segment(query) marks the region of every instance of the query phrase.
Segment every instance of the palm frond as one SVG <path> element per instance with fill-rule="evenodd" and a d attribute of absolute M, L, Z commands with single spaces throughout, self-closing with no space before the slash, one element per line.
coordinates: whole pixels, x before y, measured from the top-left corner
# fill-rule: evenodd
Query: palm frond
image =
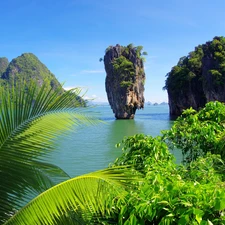
<path fill-rule="evenodd" d="M 28 85 L 24 83 L 20 83 L 15 87 L 10 87 L 6 89 L 0 88 L 0 181 L 0 222 L 4 221 L 16 210 L 21 207 L 24 203 L 23 197 L 29 192 L 36 192 L 40 193 L 58 182 L 69 178 L 67 174 L 55 166 L 47 163 L 48 154 L 55 148 L 55 139 L 63 135 L 75 125 L 95 123 L 97 120 L 83 114 L 84 107 L 78 107 L 82 105 L 78 97 L 81 91 L 79 88 L 64 92 L 60 89 L 56 90 L 48 89 L 43 85 L 41 89 L 37 89 L 35 84 Z M 56 183 L 57 177 L 60 178 Z"/>
<path fill-rule="evenodd" d="M 87 224 L 93 216 L 101 218 L 109 216 L 112 210 L 112 203 L 114 198 L 123 200 L 126 193 L 126 188 L 129 182 L 139 180 L 139 176 L 133 176 L 128 168 L 121 166 L 98 171 L 70 179 L 51 188 L 37 197 L 19 211 L 4 224 L 5 225 L 46 224 L 44 225 L 53 224 L 64 224 L 61 222 L 70 221 L 70 224 Z"/>

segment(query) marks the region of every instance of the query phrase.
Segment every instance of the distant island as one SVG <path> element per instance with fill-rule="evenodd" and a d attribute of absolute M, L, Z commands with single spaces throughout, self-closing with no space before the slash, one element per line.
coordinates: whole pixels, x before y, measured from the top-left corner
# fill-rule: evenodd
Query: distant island
<path fill-rule="evenodd" d="M 153 106 L 160 105 L 168 105 L 168 103 L 166 102 L 160 102 L 162 103 L 155 102 L 153 103 L 149 101 L 144 104 L 146 105 L 155 105 Z"/>
<path fill-rule="evenodd" d="M 89 105 L 102 106 L 109 106 L 111 105 L 107 102 L 101 102 L 93 101 L 89 101 L 88 103 Z M 149 101 L 147 103 L 146 101 L 144 105 L 147 106 L 154 106 L 158 105 L 161 106 L 168 105 L 168 103 L 166 102 L 156 103 L 158 102 L 153 103 Z"/>

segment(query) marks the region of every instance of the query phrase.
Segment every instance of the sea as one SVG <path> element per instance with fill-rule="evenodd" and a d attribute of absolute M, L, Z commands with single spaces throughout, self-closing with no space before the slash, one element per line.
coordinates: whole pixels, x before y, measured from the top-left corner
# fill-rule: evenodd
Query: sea
<path fill-rule="evenodd" d="M 69 132 L 65 135 L 57 139 L 57 149 L 53 151 L 51 157 L 51 162 L 60 167 L 72 177 L 84 174 L 105 168 L 123 153 L 122 152 L 121 148 L 116 148 L 115 145 L 120 142 L 125 136 L 129 136 L 141 133 L 153 136 L 161 135 L 162 130 L 170 129 L 173 123 L 169 116 L 169 108 L 167 103 L 163 105 L 146 105 L 144 109 L 138 110 L 137 109 L 134 120 L 116 120 L 110 106 L 108 105 L 98 105 L 90 107 L 83 111 L 86 115 L 91 115 L 100 120 L 97 124 L 91 125 L 74 126 L 71 132 Z M 181 162 L 181 152 L 177 150 L 172 152 L 175 156 L 177 164 Z"/>

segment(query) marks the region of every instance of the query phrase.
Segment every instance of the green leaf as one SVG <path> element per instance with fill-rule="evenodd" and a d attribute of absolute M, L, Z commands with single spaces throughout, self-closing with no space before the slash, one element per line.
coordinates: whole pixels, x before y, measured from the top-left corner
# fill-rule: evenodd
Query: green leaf
<path fill-rule="evenodd" d="M 181 216 L 181 217 L 178 222 L 178 225 L 187 225 L 189 223 L 189 219 L 188 215 L 183 216 L 185 215 Z"/>
<path fill-rule="evenodd" d="M 48 225 L 55 224 L 63 219 L 69 220 L 73 214 L 79 222 L 79 218 L 87 223 L 91 220 L 93 216 L 101 218 L 110 215 L 110 208 L 108 208 L 108 202 L 110 202 L 116 197 L 122 199 L 124 199 L 126 185 L 131 181 L 137 180 L 138 177 L 130 177 L 130 170 L 125 167 L 114 167 L 73 178 L 57 185 L 49 189 L 34 199 L 9 219 L 4 225 L 43 224 Z M 136 218 L 132 215 L 130 218 L 132 224 L 135 224 Z"/>
<path fill-rule="evenodd" d="M 194 215 L 195 213 L 195 218 L 198 223 L 199 224 L 200 224 L 202 220 L 202 215 L 203 217 L 204 213 L 202 210 L 195 208 L 193 210 Z"/>
<path fill-rule="evenodd" d="M 30 197 L 26 196 L 35 196 L 56 184 L 69 178 L 69 176 L 60 168 L 47 162 L 48 155 L 56 148 L 55 139 L 64 136 L 66 132 L 72 129 L 74 125 L 78 126 L 84 124 L 96 123 L 98 121 L 82 113 L 84 109 L 78 99 L 81 89 L 75 89 L 63 92 L 61 87 L 55 90 L 47 88 L 44 84 L 41 89 L 37 89 L 34 83 L 27 84 L 25 83 L 19 83 L 14 86 L 9 88 L 0 88 L 0 178 L 1 182 L 0 187 L 0 223 L 2 223 L 24 204 Z"/>
<path fill-rule="evenodd" d="M 215 201 L 215 207 L 217 210 L 221 210 L 225 209 L 225 198 L 216 198 Z"/>
<path fill-rule="evenodd" d="M 130 225 L 136 225 L 137 223 L 137 217 L 136 219 L 135 215 L 132 214 L 130 217 Z"/>

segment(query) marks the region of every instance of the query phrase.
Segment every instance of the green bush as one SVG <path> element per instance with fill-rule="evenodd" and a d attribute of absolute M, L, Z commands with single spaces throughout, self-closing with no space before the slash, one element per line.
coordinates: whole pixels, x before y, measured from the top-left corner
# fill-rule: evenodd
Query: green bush
<path fill-rule="evenodd" d="M 113 215 L 109 222 L 104 224 L 134 225 L 138 224 L 169 225 L 184 225 L 188 224 L 193 225 L 218 225 L 225 224 L 225 168 L 224 140 L 225 104 L 218 102 L 210 102 L 203 109 L 198 112 L 192 109 L 185 110 L 181 116 L 175 122 L 171 129 L 163 132 L 163 136 L 154 137 L 138 134 L 131 137 L 126 137 L 117 147 L 122 148 L 123 153 L 121 157 L 117 158 L 112 166 L 119 166 L 123 165 L 130 166 L 134 175 L 141 174 L 143 180 L 138 182 L 134 182 L 126 196 L 125 201 L 115 200 L 112 206 Z M 182 151 L 184 158 L 184 164 L 177 165 L 173 156 L 170 152 L 174 147 L 178 148 Z"/>
<path fill-rule="evenodd" d="M 122 81 L 120 84 L 121 87 L 125 87 L 126 88 L 132 85 L 133 83 L 130 81 Z"/>
<path fill-rule="evenodd" d="M 224 164 L 219 155 L 211 155 L 209 152 L 206 156 L 198 158 L 187 165 L 175 165 L 174 158 L 168 149 L 167 145 L 162 141 L 162 137 L 158 137 L 154 138 L 140 134 L 126 138 L 122 141 L 123 151 L 123 155 L 115 161 L 114 165 L 129 165 L 134 169 L 134 173 L 140 172 L 144 177 L 142 182 L 135 183 L 133 187 L 127 195 L 124 202 L 116 201 L 113 207 L 114 211 L 114 216 L 109 224 L 115 223 L 120 225 L 152 224 L 166 225 L 173 224 L 197 224 L 203 225 L 214 224 L 224 224 L 225 220 L 224 211 L 225 213 L 224 168 Z M 117 147 L 122 146 L 119 143 Z"/>
<path fill-rule="evenodd" d="M 171 129 L 167 131 L 163 131 L 164 140 L 168 143 L 171 148 L 177 148 L 181 149 L 183 156 L 183 161 L 188 163 L 194 160 L 199 156 L 203 156 L 208 152 L 215 154 L 220 154 L 223 160 L 225 158 L 224 143 L 224 138 L 225 134 L 224 130 L 225 114 L 225 106 L 223 103 L 217 102 L 210 102 L 206 104 L 205 108 L 204 108 L 198 112 L 192 108 L 185 110 L 181 116 L 175 121 Z"/>

